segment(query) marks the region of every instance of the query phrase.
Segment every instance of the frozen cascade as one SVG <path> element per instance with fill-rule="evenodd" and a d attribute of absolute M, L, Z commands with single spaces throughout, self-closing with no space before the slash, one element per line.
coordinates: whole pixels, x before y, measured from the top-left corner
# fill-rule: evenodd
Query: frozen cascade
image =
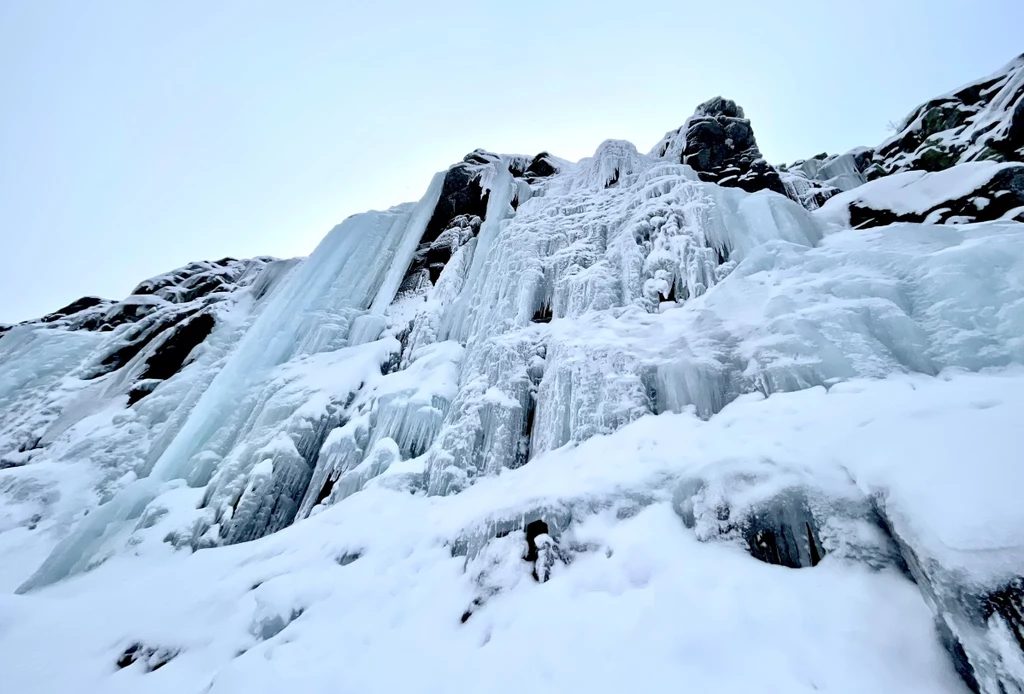
<path fill-rule="evenodd" d="M 649 365 L 618 373 L 616 366 L 635 361 L 611 347 L 583 358 L 548 343 L 548 326 L 535 324 L 537 317 L 580 318 L 611 309 L 635 308 L 645 315 L 658 309 L 660 297 L 697 297 L 722 280 L 735 265 L 764 243 L 776 239 L 811 247 L 821 241 L 823 226 L 796 203 L 767 192 L 755 195 L 702 182 L 688 166 L 661 163 L 639 154 L 630 142 L 608 141 L 564 176 L 548 182 L 542 194 L 522 202 L 507 222 L 507 200 L 493 193 L 468 276 L 451 311 L 451 335 L 465 341 L 467 349 L 458 393 L 428 458 L 428 490 L 438 495 L 462 489 L 473 477 L 522 464 L 530 455 L 599 433 L 608 433 L 652 410 Z"/>
<path fill-rule="evenodd" d="M 962 256 L 968 263 L 970 239 L 981 238 L 988 249 L 1018 242 L 1014 224 L 996 232 L 979 229 L 966 237 L 909 226 L 896 228 L 885 237 L 857 236 L 871 248 L 850 249 L 853 236 L 822 245 L 826 225 L 794 202 L 769 192 L 751 194 L 699 181 L 688 167 L 632 158 L 621 143 L 612 143 L 518 208 L 514 217 L 494 230 L 480 282 L 465 315 L 467 350 L 458 392 L 428 457 L 428 490 L 438 495 L 460 490 L 478 476 L 521 464 L 527 457 L 599 434 L 610 433 L 649 412 L 694 410 L 708 418 L 742 393 L 798 390 L 858 376 L 882 376 L 897 370 L 934 374 L 946 366 L 998 365 L 1017 357 L 1019 340 L 1012 339 L 1012 313 L 992 314 L 995 307 L 1012 300 L 1015 270 L 1008 267 L 1004 291 L 937 300 L 928 291 L 948 292 L 950 285 L 935 280 L 937 268 Z M 983 350 L 972 355 L 958 346 L 963 317 L 937 310 L 976 301 L 975 316 L 992 316 Z M 846 265 L 845 280 L 825 281 Z M 549 324 L 534 322 L 547 312 L 555 319 Z"/>
<path fill-rule="evenodd" d="M 348 420 L 327 435 L 316 457 L 316 463 L 297 513 L 299 519 L 308 516 L 318 504 L 331 504 L 357 490 L 353 484 L 360 489 L 371 479 L 387 469 L 390 465 L 363 464 L 383 440 L 395 450 L 394 460 L 415 458 L 424 453 L 432 444 L 456 394 L 460 367 L 464 349 L 456 342 L 446 341 L 422 346 L 406 368 L 377 377 L 371 385 L 361 390 L 348 409 Z M 342 495 L 341 489 L 350 490 Z"/>
<path fill-rule="evenodd" d="M 240 394 L 265 380 L 269 369 L 296 357 L 337 349 L 345 344 L 352 321 L 366 310 L 386 279 L 393 274 L 392 262 L 409 244 L 407 237 L 420 237 L 426 223 L 439 195 L 443 174 L 435 175 L 424 198 L 415 206 L 400 206 L 387 211 L 352 216 L 334 229 L 275 297 L 273 302 L 246 333 L 229 361 L 216 377 L 185 426 L 154 466 L 152 475 L 158 479 L 167 480 L 186 476 L 191 459 L 215 433 L 228 434 L 221 444 L 221 455 L 235 443 L 233 432 L 220 432 L 222 425 L 230 417 L 239 420 L 236 408 Z"/>
<path fill-rule="evenodd" d="M 341 668 L 357 690 L 409 688 L 406 672 L 389 679 L 387 643 L 418 651 L 428 689 L 442 689 L 467 669 L 529 688 L 628 681 L 636 671 L 720 688 L 736 653 L 766 665 L 726 683 L 726 689 L 801 690 L 962 692 L 954 667 L 975 692 L 1024 691 L 1024 554 L 1015 432 L 1024 390 L 1024 225 L 1004 215 L 1018 206 L 1022 70 L 1013 74 L 983 81 L 917 109 L 902 135 L 884 148 L 813 158 L 776 171 L 760 159 L 741 109 L 715 98 L 646 156 L 624 141 L 608 140 L 581 162 L 474 151 L 434 180 L 422 201 L 346 219 L 307 260 L 204 261 L 146 280 L 123 302 L 87 297 L 34 322 L 0 328 L 0 585 L 25 591 L 86 570 L 90 572 L 32 597 L 0 600 L 5 676 L 18 691 L 106 690 L 141 681 L 189 691 L 277 689 L 281 663 L 302 661 L 314 689 L 339 647 L 359 656 Z M 663 672 L 660 651 L 613 628 L 651 594 L 677 609 L 644 612 L 640 633 L 671 634 L 673 614 L 687 614 L 712 648 Z M 571 649 L 526 670 L 481 643 L 536 647 L 537 624 L 596 634 L 577 662 Z M 1009 157 L 1006 162 L 962 162 L 937 172 L 887 170 L 942 163 L 907 135 L 940 127 L 950 148 L 978 130 L 963 158 Z M 947 215 L 905 216 L 957 225 L 890 223 L 922 197 L 956 201 Z M 43 669 L 21 653 L 56 653 L 63 667 Z M 858 200 L 880 214 L 850 230 Z M 621 657 L 595 675 L 593 649 Z M 805 658 L 822 644 L 853 657 Z M 731 137 L 715 145 L 716 126 Z"/>
<path fill-rule="evenodd" d="M 258 392 L 274 385 L 270 374 L 278 365 L 302 356 L 334 350 L 345 345 L 351 323 L 376 301 L 386 304 L 394 297 L 380 293 L 396 290 L 439 197 L 444 174 L 436 174 L 421 202 L 350 217 L 333 229 L 306 262 L 291 273 L 235 347 L 231 355 L 190 412 L 183 425 L 157 459 L 139 473 L 141 478 L 91 514 L 60 544 L 38 570 L 18 589 L 22 592 L 45 585 L 85 567 L 93 553 L 114 530 L 115 521 L 134 518 L 167 480 L 191 477 L 196 470 L 210 471 L 238 445 L 246 445 L 245 437 L 268 438 L 282 419 L 261 421 L 261 408 L 269 399 Z M 289 417 L 292 412 L 278 412 L 278 417 Z M 395 270 L 404 259 L 406 265 Z"/>
<path fill-rule="evenodd" d="M 857 166 L 856 157 L 859 151 L 855 150 L 841 155 L 836 155 L 823 159 L 809 159 L 789 170 L 802 175 L 805 179 L 819 181 L 845 192 L 865 183 L 866 179 Z"/>
<path fill-rule="evenodd" d="M 478 235 L 473 253 L 462 288 L 448 313 L 447 334 L 449 338 L 465 342 L 470 339 L 471 334 L 481 327 L 475 323 L 466 324 L 481 313 L 479 307 L 483 298 L 484 285 L 495 262 L 492 253 L 492 248 L 503 224 L 513 212 L 511 205 L 518 187 L 507 167 L 507 161 L 503 159 L 492 165 L 494 170 L 484 182 L 484 189 L 490 191 L 485 218 Z"/>

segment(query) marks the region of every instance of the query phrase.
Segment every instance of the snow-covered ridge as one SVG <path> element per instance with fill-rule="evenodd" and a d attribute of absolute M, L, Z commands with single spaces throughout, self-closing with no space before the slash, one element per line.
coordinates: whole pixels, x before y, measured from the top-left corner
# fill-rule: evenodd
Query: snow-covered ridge
<path fill-rule="evenodd" d="M 866 182 L 905 172 L 939 172 L 972 162 L 1024 162 L 1024 54 L 991 75 L 968 84 L 918 106 L 904 119 L 893 136 L 875 148 L 862 147 L 841 155 L 821 155 L 780 169 L 787 194 L 814 210 L 835 194 L 850 190 Z M 1024 183 L 1005 182 L 999 190 L 1013 201 L 1007 201 L 998 214 L 982 208 L 964 210 L 947 216 L 955 223 L 996 219 L 1012 209 L 1014 213 L 1007 218 L 1021 218 L 1024 201 Z M 895 219 L 868 214 L 864 221 L 876 225 L 889 223 Z M 971 191 L 958 190 L 961 195 L 948 194 L 947 200 L 967 196 Z M 984 190 L 977 190 L 974 197 L 983 196 Z"/>
<path fill-rule="evenodd" d="M 934 172 L 894 170 L 870 181 L 864 165 L 885 148 L 807 161 L 782 173 L 764 162 L 740 106 L 713 98 L 645 156 L 629 142 L 609 140 L 581 162 L 477 151 L 433 178 L 420 201 L 346 218 L 307 259 L 200 262 L 144 282 L 122 303 L 86 300 L 0 335 L 0 583 L 0 623 L 0 653 L 18 691 L 267 691 L 306 678 L 314 688 L 345 682 L 355 691 L 441 691 L 468 668 L 488 690 L 577 688 L 578 682 L 621 682 L 626 652 L 657 674 L 746 689 L 1003 693 L 1024 691 L 1024 522 L 1012 495 L 1022 481 L 1013 460 L 1024 356 L 1024 229 L 1012 204 L 1018 191 L 1018 159 L 958 163 Z M 978 109 L 1015 109 L 1016 64 L 976 88 Z M 547 657 L 527 637 L 556 644 L 584 640 L 607 666 Z M 41 674 L 11 655 L 57 651 L 67 667 Z M 415 674 L 380 665 L 396 646 L 424 659 Z M 516 680 L 501 661 L 511 647 L 540 665 Z M 146 591 L 118 584 L 165 586 L 167 605 L 146 604 Z M 74 614 L 75 627 L 51 641 L 56 611 Z M 766 599 L 736 607 L 745 591 L 767 591 Z M 807 656 L 820 643 L 833 644 L 831 656 Z M 353 658 L 333 667 L 338 648 Z"/>

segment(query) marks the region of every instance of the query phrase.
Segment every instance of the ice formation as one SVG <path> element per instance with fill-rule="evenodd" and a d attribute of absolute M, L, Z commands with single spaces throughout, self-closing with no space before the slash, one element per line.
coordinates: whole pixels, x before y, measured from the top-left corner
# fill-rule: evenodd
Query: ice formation
<path fill-rule="evenodd" d="M 709 664 L 651 665 L 653 673 L 691 678 L 705 688 L 751 687 L 712 643 L 736 639 L 745 659 L 758 644 L 785 662 L 823 638 L 838 647 L 853 629 L 857 657 L 810 659 L 792 672 L 766 660 L 755 668 L 773 689 L 1011 693 L 1024 691 L 1024 521 L 1012 494 L 1023 480 L 1012 460 L 1024 361 L 1024 227 L 1014 205 L 1021 165 L 1014 155 L 1022 63 L 959 93 L 949 142 L 983 124 L 1001 137 L 997 158 L 971 149 L 941 170 L 916 169 L 891 145 L 810 159 L 779 171 L 764 163 L 741 107 L 715 98 L 645 156 L 630 143 L 611 139 L 580 162 L 476 151 L 432 180 L 420 201 L 351 217 L 333 229 L 308 259 L 200 262 L 144 282 L 122 303 L 88 297 L 38 321 L 0 328 L 0 556 L 16 558 L 0 571 L 2 616 L 20 624 L 30 644 L 52 629 L 53 618 L 36 601 L 59 600 L 83 620 L 118 603 L 102 577 L 194 587 L 154 613 L 131 586 L 104 633 L 121 674 L 87 672 L 99 688 L 137 687 L 141 675 L 171 690 L 230 692 L 274 689 L 274 679 L 246 653 L 286 652 L 294 665 L 327 658 L 323 631 L 334 623 L 353 658 L 382 661 L 366 644 L 377 638 L 422 654 L 422 691 L 438 690 L 461 662 L 477 673 L 507 673 L 490 641 L 523 647 L 524 632 L 572 640 L 573 629 L 544 618 L 553 610 L 590 629 L 603 612 L 628 621 L 629 600 L 663 599 L 641 623 L 663 634 L 685 614 L 709 636 L 678 631 L 682 653 L 709 653 Z M 357 662 L 349 670 L 352 691 L 410 689 L 394 672 L 378 676 Z M 565 672 L 527 648 L 540 665 L 521 678 L 523 687 L 566 688 Z M 222 635 L 198 626 L 206 587 L 227 627 Z M 621 638 L 598 628 L 593 650 L 612 659 Z M 736 590 L 770 593 L 732 614 Z M 905 129 L 939 128 L 924 108 Z M 17 691 L 33 691 L 25 668 L 12 666 Z M 421 629 L 442 629 L 445 643 L 423 643 Z M 55 673 L 38 691 L 70 687 Z M 780 643 L 768 629 L 782 628 L 799 647 Z M 7 653 L 11 632 L 0 628 L 0 653 Z M 722 566 L 730 593 L 715 593 Z M 306 645 L 302 656 L 285 648 L 294 638 Z M 74 651 L 73 638 L 60 636 L 57 648 Z M 778 626 L 784 615 L 810 630 Z M 807 570 L 785 575 L 764 564 Z"/>

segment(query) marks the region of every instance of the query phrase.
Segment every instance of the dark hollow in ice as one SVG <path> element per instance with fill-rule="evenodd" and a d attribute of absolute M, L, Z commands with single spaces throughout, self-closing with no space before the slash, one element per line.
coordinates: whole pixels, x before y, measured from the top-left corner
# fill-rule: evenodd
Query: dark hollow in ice
<path fill-rule="evenodd" d="M 254 626 L 254 634 L 259 640 L 266 641 L 281 633 L 284 629 L 296 619 L 303 614 L 304 610 L 300 608 L 292 610 L 288 616 L 280 615 L 272 615 L 271 617 L 258 621 Z"/>
<path fill-rule="evenodd" d="M 179 649 L 160 647 L 152 647 L 136 642 L 127 647 L 121 654 L 116 662 L 117 667 L 122 670 L 138 661 L 142 661 L 147 672 L 152 672 L 164 666 L 179 654 Z"/>
<path fill-rule="evenodd" d="M 526 525 L 526 536 L 528 549 L 524 559 L 531 562 L 536 562 L 539 555 L 536 541 L 539 535 L 547 535 L 549 531 L 547 523 L 542 520 L 536 520 Z"/>
<path fill-rule="evenodd" d="M 362 552 L 358 551 L 351 552 L 346 552 L 337 558 L 337 563 L 342 566 L 346 566 L 353 563 L 362 557 Z"/>
<path fill-rule="evenodd" d="M 750 554 L 761 561 L 790 568 L 803 568 L 816 566 L 825 554 L 818 528 L 818 522 L 811 511 L 806 494 L 800 489 L 790 489 L 776 496 L 757 508 L 742 522 L 741 531 L 747 543 Z"/>
<path fill-rule="evenodd" d="M 536 310 L 532 318 L 532 322 L 537 323 L 548 323 L 553 319 L 552 310 L 549 305 L 545 305 Z"/>
<path fill-rule="evenodd" d="M 540 547 L 538 541 L 542 536 L 550 543 L 551 538 L 548 532 L 548 525 L 542 520 L 536 520 L 526 525 L 527 552 L 523 559 L 534 564 L 531 574 L 535 581 L 543 583 L 548 579 L 554 559 L 550 544 Z"/>

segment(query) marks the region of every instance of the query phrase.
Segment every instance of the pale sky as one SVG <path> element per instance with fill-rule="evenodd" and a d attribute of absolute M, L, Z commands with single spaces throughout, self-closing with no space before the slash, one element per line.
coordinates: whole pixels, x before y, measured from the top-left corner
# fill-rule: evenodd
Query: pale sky
<path fill-rule="evenodd" d="M 37 317 L 86 294 L 122 299 L 140 280 L 194 260 L 259 255 L 306 256 L 333 225 L 352 213 L 420 198 L 434 174 L 475 148 L 529 154 L 545 150 L 571 160 L 590 155 L 605 138 L 629 139 L 645 152 L 668 130 L 678 127 L 700 102 L 720 93 L 744 106 L 766 158 L 775 163 L 882 142 L 888 120 L 899 120 L 918 103 L 996 70 L 1024 50 L 1024 0 L 791 0 L 624 2 L 490 1 L 315 2 L 0 0 L 0 323 Z"/>

